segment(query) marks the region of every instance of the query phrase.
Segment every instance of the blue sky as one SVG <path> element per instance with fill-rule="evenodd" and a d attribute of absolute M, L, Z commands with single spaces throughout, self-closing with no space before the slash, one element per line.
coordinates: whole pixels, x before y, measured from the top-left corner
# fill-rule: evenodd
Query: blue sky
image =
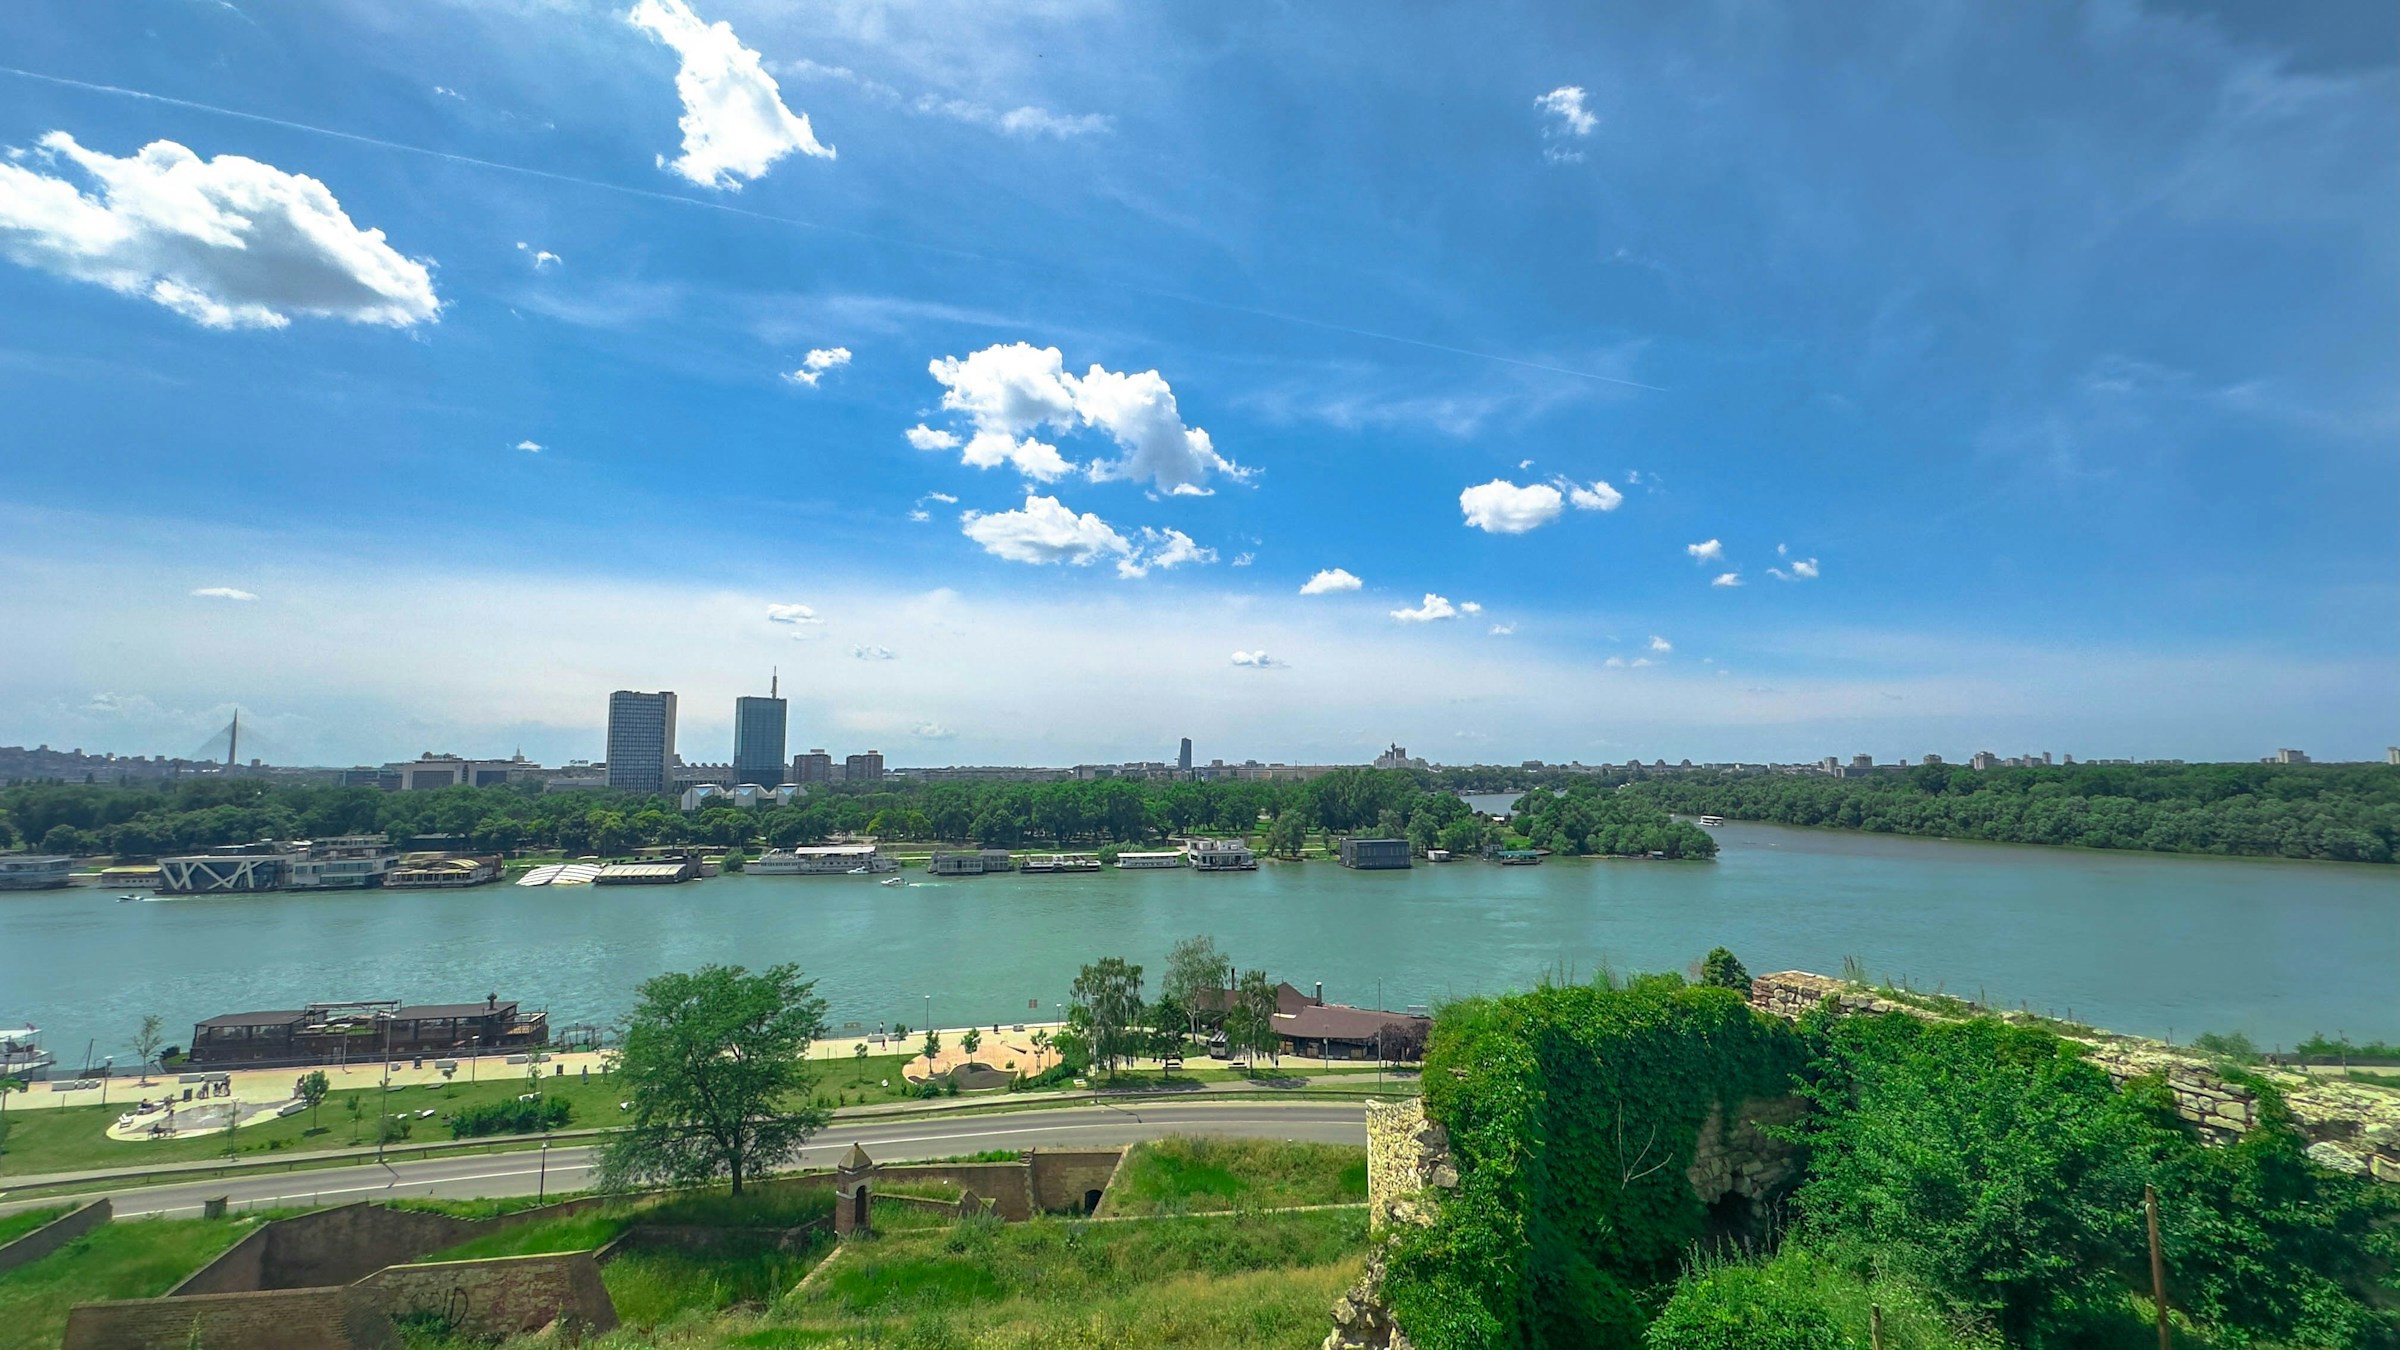
<path fill-rule="evenodd" d="M 0 741 L 180 753 L 238 704 L 277 759 L 372 762 L 430 749 L 595 757 L 609 688 L 677 688 L 687 759 L 724 759 L 732 699 L 782 669 L 796 741 L 926 763 L 1159 758 L 1188 733 L 1206 757 L 1359 760 L 1392 739 L 1445 761 L 2008 753 L 2250 758 L 2284 745 L 2365 758 L 2398 737 L 2400 494 L 2400 19 L 2386 6 L 1896 5 L 1135 7 L 443 0 L 439 3 L 36 3 L 0 17 L 0 630 Z"/>

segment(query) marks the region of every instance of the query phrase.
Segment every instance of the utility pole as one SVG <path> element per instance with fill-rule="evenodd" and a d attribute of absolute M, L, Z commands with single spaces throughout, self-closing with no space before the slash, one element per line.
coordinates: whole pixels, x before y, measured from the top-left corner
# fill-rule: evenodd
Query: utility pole
<path fill-rule="evenodd" d="M 2163 1258 L 2160 1236 L 2158 1200 L 2153 1186 L 2145 1185 L 2144 1195 L 2150 1262 L 2159 1346 L 2160 1350 L 2172 1350 Z"/>
<path fill-rule="evenodd" d="M 384 1035 L 382 1071 L 379 1098 L 379 1121 L 377 1129 L 377 1160 L 380 1165 L 384 1159 L 385 1137 L 388 1130 L 388 1098 L 390 1071 L 390 1043 L 392 1019 L 389 1013 L 379 1013 L 378 1018 L 382 1022 Z"/>

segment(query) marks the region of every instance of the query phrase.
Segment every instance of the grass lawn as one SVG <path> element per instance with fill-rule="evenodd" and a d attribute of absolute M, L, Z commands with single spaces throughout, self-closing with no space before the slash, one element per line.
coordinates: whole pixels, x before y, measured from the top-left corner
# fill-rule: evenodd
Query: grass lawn
<path fill-rule="evenodd" d="M 1103 1204 L 1103 1215 L 1156 1215 L 1286 1206 L 1362 1203 L 1367 1199 L 1367 1156 L 1364 1147 L 1328 1144 L 1198 1136 L 1170 1138 L 1136 1146 L 1127 1157 Z"/>
<path fill-rule="evenodd" d="M 753 1346 L 971 1344 L 978 1346 L 1302 1346 L 1323 1338 L 1330 1301 L 1357 1274 L 1367 1244 L 1364 1213 L 1336 1212 L 1103 1224 L 1047 1219 L 1016 1225 L 968 1221 L 941 1231 L 887 1235 L 846 1253 L 806 1294 L 785 1298 L 757 1329 L 719 1344 Z"/>
<path fill-rule="evenodd" d="M 41 1227 L 69 1211 L 73 1206 L 60 1205 L 23 1211 L 0 1217 L 0 1245 L 4 1245 Z"/>
<path fill-rule="evenodd" d="M 54 1350 L 63 1335 L 67 1313 L 76 1304 L 90 1301 L 158 1296 L 259 1225 L 255 1219 L 214 1220 L 132 1220 L 105 1224 L 44 1258 L 0 1276 L 0 1350 Z"/>
<path fill-rule="evenodd" d="M 106 1138 L 105 1129 L 124 1109 L 116 1103 L 102 1106 L 10 1110 L 5 1145 L 0 1147 L 0 1177 L 206 1160 L 225 1157 L 229 1140 L 222 1134 L 171 1141 L 122 1141 Z M 231 1136 L 236 1158 L 251 1159 L 286 1151 L 311 1151 L 369 1145 L 386 1096 L 372 1085 L 336 1089 L 316 1112 L 245 1125 Z M 407 1144 L 446 1142 L 451 1138 L 444 1115 L 468 1106 L 509 1100 L 531 1089 L 525 1076 L 512 1073 L 431 1085 L 394 1086 L 387 1097 L 392 1112 L 434 1109 L 436 1116 L 411 1122 Z M 908 1056 L 893 1055 L 825 1062 L 818 1090 L 828 1106 L 902 1100 L 900 1068 Z M 588 1080 L 572 1074 L 542 1078 L 541 1091 L 567 1099 L 573 1111 L 564 1129 L 608 1127 L 618 1123 L 621 1087 L 597 1072 Z M 347 1108 L 355 1099 L 362 1113 L 354 1125 Z M 491 1134 L 486 1140 L 503 1141 L 516 1136 Z M 896 1087 L 887 1090 L 877 1086 L 887 1077 Z"/>
<path fill-rule="evenodd" d="M 622 1254 L 602 1269 L 603 1280 L 623 1324 L 633 1328 L 649 1328 L 697 1313 L 712 1313 L 743 1305 L 761 1308 L 798 1283 L 835 1243 L 831 1233 L 822 1231 L 790 1251 L 754 1237 L 733 1235 L 706 1248 L 644 1250 Z"/>

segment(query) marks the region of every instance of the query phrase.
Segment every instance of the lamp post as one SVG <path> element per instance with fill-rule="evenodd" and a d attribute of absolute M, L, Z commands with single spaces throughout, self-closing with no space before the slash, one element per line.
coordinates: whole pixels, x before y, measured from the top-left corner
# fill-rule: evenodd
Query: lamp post
<path fill-rule="evenodd" d="M 383 1028 L 383 1055 L 381 1067 L 382 1072 L 379 1093 L 379 1121 L 377 1129 L 377 1160 L 380 1165 L 384 1160 L 385 1138 L 388 1131 L 388 1098 L 390 1071 L 390 1039 L 393 1019 L 388 1012 L 378 1012 L 376 1016 Z"/>
<path fill-rule="evenodd" d="M 540 1169 L 537 1181 L 537 1203 L 546 1200 L 546 1176 L 547 1156 L 550 1146 L 550 1141 L 546 1137 L 540 1147 Z"/>
<path fill-rule="evenodd" d="M 109 1081 L 113 1073 L 113 1056 L 106 1056 L 103 1063 L 102 1086 L 100 1101 L 102 1105 L 106 1104 Z"/>

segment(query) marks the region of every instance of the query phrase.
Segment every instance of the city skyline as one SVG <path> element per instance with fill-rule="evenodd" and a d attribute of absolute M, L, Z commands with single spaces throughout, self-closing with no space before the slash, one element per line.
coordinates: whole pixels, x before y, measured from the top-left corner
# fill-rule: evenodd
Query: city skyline
<path fill-rule="evenodd" d="M 2106 757 L 2249 761 L 2280 746 L 2373 761 L 2394 738 L 2400 326 L 2400 181 L 2382 133 L 2399 107 L 2389 11 L 2346 5 L 2272 14 L 2197 1 L 1930 14 L 1902 5 L 1793 16 L 1756 41 L 1697 17 L 1428 10 L 1404 26 L 1336 6 L 1245 24 L 1078 1 L 1034 16 L 942 5 L 881 18 L 742 0 L 429 7 L 36 3 L 1 15 L 0 382 L 14 414 L 0 450 L 0 632 L 0 742 L 173 753 L 244 708 L 244 738 L 277 762 L 378 763 L 403 746 L 591 759 L 604 734 L 587 689 L 677 689 L 684 745 L 732 746 L 733 701 L 782 668 L 791 743 L 880 746 L 894 764 L 1146 761 L 1182 734 L 1285 762 L 1361 762 L 1395 738 L 1438 761 L 1812 760 L 1825 754 L 2080 745 Z"/>

